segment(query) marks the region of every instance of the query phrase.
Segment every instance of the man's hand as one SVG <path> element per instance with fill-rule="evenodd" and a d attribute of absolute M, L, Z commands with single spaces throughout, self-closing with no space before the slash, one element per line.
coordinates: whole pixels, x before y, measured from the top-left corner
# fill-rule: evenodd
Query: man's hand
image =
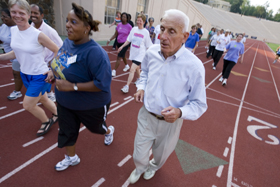
<path fill-rule="evenodd" d="M 74 91 L 74 87 L 73 83 L 70 82 L 66 80 L 61 80 L 57 79 L 56 82 L 56 88 L 60 91 Z"/>
<path fill-rule="evenodd" d="M 161 111 L 161 113 L 163 116 L 166 122 L 173 123 L 180 117 L 181 117 L 181 110 L 179 108 L 175 108 L 171 106 L 170 106 L 166 108 Z"/>
<path fill-rule="evenodd" d="M 143 102 L 144 92 L 144 90 L 138 90 L 137 93 L 134 94 L 135 101 L 139 103 L 139 102 Z"/>

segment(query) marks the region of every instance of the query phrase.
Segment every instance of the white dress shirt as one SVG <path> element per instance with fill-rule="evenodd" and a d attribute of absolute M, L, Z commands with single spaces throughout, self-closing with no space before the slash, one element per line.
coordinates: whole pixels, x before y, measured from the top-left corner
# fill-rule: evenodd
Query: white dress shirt
<path fill-rule="evenodd" d="M 144 96 L 144 104 L 147 110 L 158 115 L 161 115 L 161 111 L 165 108 L 169 106 L 181 109 L 182 113 L 181 119 L 196 120 L 207 110 L 205 83 L 205 70 L 202 63 L 194 54 L 187 50 L 186 50 L 184 45 L 172 56 L 165 59 L 160 50 L 160 45 L 156 44 L 148 49 L 142 62 L 141 67 L 142 70 L 139 83 L 137 85 L 137 90 L 141 89 L 145 91 Z"/>
<path fill-rule="evenodd" d="M 41 25 L 38 29 L 40 31 L 41 31 L 53 41 L 58 47 L 59 49 L 62 46 L 63 42 L 61 38 L 58 34 L 57 31 L 43 21 Z M 45 47 L 44 52 L 44 58 L 45 62 L 49 65 L 48 63 L 54 58 L 54 53 L 52 51 Z M 32 21 L 31 26 L 33 26 L 35 29 L 35 25 Z"/>

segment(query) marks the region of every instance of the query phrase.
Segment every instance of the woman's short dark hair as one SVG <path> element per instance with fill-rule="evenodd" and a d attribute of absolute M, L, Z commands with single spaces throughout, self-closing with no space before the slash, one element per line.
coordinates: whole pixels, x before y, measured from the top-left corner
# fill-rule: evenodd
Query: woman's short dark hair
<path fill-rule="evenodd" d="M 128 23 L 129 18 L 128 14 L 125 12 L 124 11 L 121 15 L 121 19 L 122 21 L 122 16 L 125 15 L 126 15 L 127 21 Z"/>
<path fill-rule="evenodd" d="M 9 17 L 11 17 L 10 12 L 8 8 L 3 8 L 1 11 L 5 12 Z"/>
<path fill-rule="evenodd" d="M 128 14 L 128 19 L 131 20 L 131 14 Z"/>
<path fill-rule="evenodd" d="M 95 20 L 94 21 L 91 14 L 81 6 L 77 5 L 76 3 L 72 3 L 72 8 L 75 14 L 78 18 L 84 22 L 85 26 L 90 26 L 91 30 L 95 31 L 93 32 L 99 31 L 98 25 L 102 22 Z M 89 34 L 91 35 L 90 31 Z"/>
<path fill-rule="evenodd" d="M 151 20 L 154 21 L 154 19 L 155 18 L 151 17 L 147 20 L 150 22 Z"/>

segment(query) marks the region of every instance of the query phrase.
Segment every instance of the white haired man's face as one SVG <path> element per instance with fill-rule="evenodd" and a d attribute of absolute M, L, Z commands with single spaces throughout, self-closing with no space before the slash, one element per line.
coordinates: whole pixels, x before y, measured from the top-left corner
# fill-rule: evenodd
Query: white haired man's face
<path fill-rule="evenodd" d="M 163 19 L 160 28 L 161 30 L 160 35 L 160 39 L 161 51 L 163 54 L 165 58 L 173 55 L 180 49 L 183 43 L 185 43 L 189 35 L 189 33 L 187 32 L 183 32 L 183 28 L 184 26 L 177 21 L 179 20 L 175 18 L 177 17 L 170 17 L 172 18 L 167 18 Z"/>

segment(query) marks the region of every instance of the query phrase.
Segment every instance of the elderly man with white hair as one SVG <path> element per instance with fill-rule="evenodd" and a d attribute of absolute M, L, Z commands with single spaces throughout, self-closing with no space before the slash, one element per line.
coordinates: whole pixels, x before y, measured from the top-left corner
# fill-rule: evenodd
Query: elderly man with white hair
<path fill-rule="evenodd" d="M 160 44 L 155 44 L 148 49 L 142 62 L 142 70 L 139 82 L 137 84 L 137 93 L 134 95 L 135 101 L 140 103 L 144 101 L 144 104 L 140 110 L 138 116 L 138 126 L 135 138 L 133 158 L 136 168 L 131 174 L 128 181 L 132 184 L 138 181 L 141 175 L 144 173 L 144 179 L 149 180 L 154 176 L 156 171 L 162 167 L 175 148 L 179 138 L 181 128 L 184 120 L 196 120 L 205 112 L 207 108 L 205 86 L 205 70 L 201 61 L 191 52 L 186 49 L 184 45 L 189 35 L 187 31 L 189 23 L 189 18 L 182 12 L 178 10 L 172 9 L 166 11 L 163 17 L 160 28 Z M 149 151 L 152 147 L 153 159 L 149 161 Z"/>

